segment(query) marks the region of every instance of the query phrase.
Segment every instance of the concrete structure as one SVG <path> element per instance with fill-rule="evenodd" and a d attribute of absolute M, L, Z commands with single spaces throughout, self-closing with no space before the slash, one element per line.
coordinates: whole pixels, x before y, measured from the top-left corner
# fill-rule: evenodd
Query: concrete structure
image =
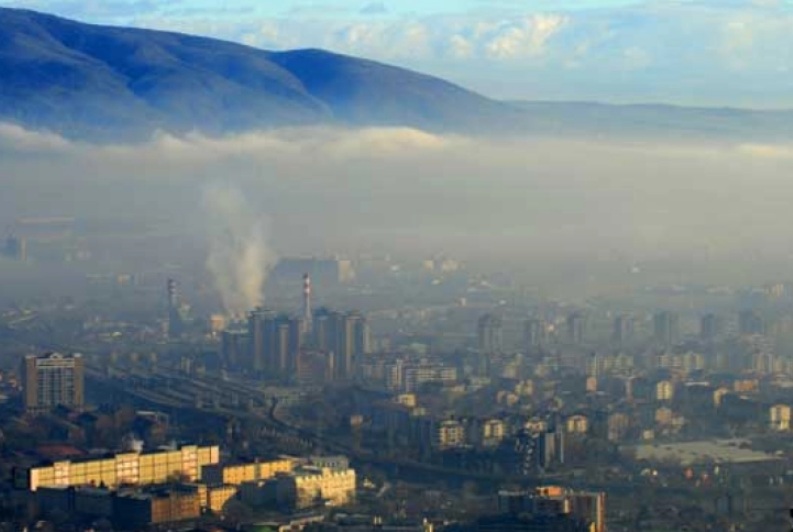
<path fill-rule="evenodd" d="M 293 460 L 285 458 L 276 460 L 234 464 L 209 464 L 201 468 L 201 481 L 209 485 L 240 485 L 244 483 L 271 479 L 280 473 L 290 473 L 295 465 Z"/>
<path fill-rule="evenodd" d="M 297 357 L 297 364 L 294 376 L 296 384 L 303 385 L 321 385 L 333 380 L 335 363 L 333 353 L 324 351 L 301 349 Z"/>
<path fill-rule="evenodd" d="M 309 464 L 314 467 L 322 469 L 341 470 L 346 470 L 350 468 L 350 461 L 348 457 L 343 455 L 326 455 L 318 456 L 319 455 L 309 457 Z"/>
<path fill-rule="evenodd" d="M 671 401 L 674 397 L 674 385 L 671 381 L 667 380 L 661 380 L 656 385 L 655 397 L 657 401 Z"/>
<path fill-rule="evenodd" d="M 294 375 L 297 365 L 297 357 L 302 345 L 302 333 L 303 326 L 300 320 L 284 315 L 277 315 L 272 311 L 259 308 L 250 313 L 248 321 L 248 346 L 250 355 L 248 367 L 254 372 L 271 378 L 288 379 Z"/>
<path fill-rule="evenodd" d="M 529 319 L 524 324 L 524 344 L 526 349 L 531 352 L 544 347 L 546 340 L 546 325 L 542 320 L 536 319 Z"/>
<path fill-rule="evenodd" d="M 164 483 L 174 479 L 193 481 L 198 480 L 203 466 L 219 463 L 219 446 L 200 447 L 193 445 L 186 445 L 177 449 L 152 452 L 126 452 L 99 458 L 76 461 L 61 461 L 46 465 L 32 467 L 15 471 L 15 485 L 19 488 L 34 491 L 41 487 L 100 486 L 114 488 L 123 485 L 143 485 Z"/>
<path fill-rule="evenodd" d="M 445 420 L 438 424 L 435 431 L 433 443 L 436 447 L 443 448 L 459 447 L 466 444 L 465 432 L 465 428 L 459 421 L 453 420 Z"/>
<path fill-rule="evenodd" d="M 49 411 L 58 406 L 64 406 L 79 410 L 84 406 L 84 360 L 80 354 L 64 355 L 57 353 L 49 353 L 42 356 L 29 355 L 24 358 L 21 372 L 24 389 L 23 399 L 25 408 L 28 413 L 38 414 Z"/>
<path fill-rule="evenodd" d="M 248 317 L 248 342 L 249 356 L 247 362 L 246 367 L 256 373 L 264 372 L 266 368 L 267 353 L 274 348 L 270 345 L 273 336 L 268 328 L 275 316 L 274 311 L 268 310 L 261 308 L 257 308 L 250 313 Z"/>
<path fill-rule="evenodd" d="M 750 444 L 749 440 L 736 439 L 732 440 L 708 440 L 688 442 L 639 445 L 635 447 L 637 460 L 646 460 L 652 463 L 676 463 L 682 466 L 696 465 L 700 464 L 753 463 L 780 461 L 779 457 L 746 448 Z"/>
<path fill-rule="evenodd" d="M 477 330 L 478 346 L 479 350 L 485 353 L 497 353 L 503 351 L 503 331 L 502 320 L 497 316 L 490 314 L 486 314 L 479 319 L 477 325 Z"/>
<path fill-rule="evenodd" d="M 48 517 L 56 514 L 74 516 L 82 518 L 105 518 L 111 520 L 117 529 L 126 530 L 141 530 L 151 526 L 198 518 L 201 514 L 203 495 L 200 485 L 170 485 L 168 486 L 151 486 L 144 489 L 125 489 L 114 491 L 108 489 L 63 487 L 42 488 L 37 491 L 32 499 L 37 507 L 36 514 L 41 517 Z"/>
<path fill-rule="evenodd" d="M 766 324 L 764 319 L 755 310 L 744 310 L 739 313 L 738 323 L 740 335 L 761 335 L 766 333 Z"/>
<path fill-rule="evenodd" d="M 680 340 L 679 319 L 678 314 L 670 311 L 663 311 L 656 313 L 653 317 L 653 336 L 655 341 L 660 344 L 666 346 L 670 346 L 675 344 Z"/>
<path fill-rule="evenodd" d="M 250 351 L 248 347 L 249 332 L 241 330 L 226 330 L 221 333 L 221 359 L 224 366 L 228 369 L 234 371 L 240 371 L 250 366 L 250 362 L 246 359 Z"/>
<path fill-rule="evenodd" d="M 607 438 L 609 441 L 616 442 L 622 440 L 627 434 L 631 426 L 630 419 L 625 413 L 619 412 L 614 412 L 607 417 Z"/>
<path fill-rule="evenodd" d="M 138 492 L 116 494 L 113 503 L 113 515 L 111 520 L 127 529 L 140 529 L 148 526 L 199 518 L 201 514 L 201 499 L 198 489 L 163 488 Z"/>
<path fill-rule="evenodd" d="M 17 237 L 13 235 L 9 235 L 6 240 L 5 247 L 2 254 L 8 259 L 23 262 L 27 261 L 27 242 L 25 238 Z"/>
<path fill-rule="evenodd" d="M 567 339 L 570 343 L 578 345 L 583 342 L 586 334 L 586 315 L 581 312 L 574 312 L 568 315 L 566 322 L 567 328 Z"/>
<path fill-rule="evenodd" d="M 566 423 L 565 421 L 566 432 L 570 434 L 586 434 L 589 430 L 589 421 L 587 417 L 578 413 L 567 418 Z"/>
<path fill-rule="evenodd" d="M 206 492 L 206 497 L 203 506 L 211 511 L 215 513 L 221 513 L 228 502 L 236 497 L 238 492 L 238 486 L 228 485 L 207 487 Z"/>
<path fill-rule="evenodd" d="M 334 378 L 344 380 L 354 377 L 355 368 L 364 355 L 368 354 L 370 350 L 370 333 L 368 323 L 365 317 L 357 312 L 341 313 L 322 308 L 314 314 L 312 324 L 313 328 L 312 341 L 313 347 L 320 351 L 333 353 L 334 371 Z"/>
<path fill-rule="evenodd" d="M 604 492 L 591 492 L 575 491 L 556 486 L 541 486 L 532 491 L 499 491 L 498 496 L 498 505 L 500 513 L 512 515 L 529 514 L 535 517 L 569 516 L 585 522 L 589 531 L 596 532 L 606 532 L 606 497 Z M 534 530 L 525 528 L 522 530 Z"/>
<path fill-rule="evenodd" d="M 455 384 L 458 379 L 458 373 L 456 368 L 432 363 L 418 363 L 407 365 L 398 364 L 395 369 L 397 373 L 398 381 L 394 383 L 394 379 L 388 379 L 387 384 L 389 388 L 397 390 L 398 389 L 407 393 L 413 393 L 419 390 L 424 384 L 435 383 L 446 385 Z"/>
<path fill-rule="evenodd" d="M 777 404 L 770 407 L 769 412 L 769 426 L 772 430 L 779 431 L 788 431 L 791 427 L 791 407 L 783 404 Z"/>
<path fill-rule="evenodd" d="M 632 316 L 626 315 L 619 315 L 614 319 L 612 335 L 612 340 L 616 346 L 625 346 L 635 339 L 636 320 Z"/>
<path fill-rule="evenodd" d="M 276 490 L 278 502 L 281 507 L 299 510 L 319 505 L 326 506 L 340 506 L 354 501 L 356 488 L 356 472 L 352 469 L 337 469 L 310 467 L 303 467 L 295 470 L 291 475 L 280 476 L 276 478 L 277 486 Z"/>
<path fill-rule="evenodd" d="M 724 320 L 720 316 L 710 313 L 703 316 L 700 321 L 700 338 L 704 341 L 711 342 L 724 333 Z"/>
<path fill-rule="evenodd" d="M 506 424 L 501 419 L 490 419 L 483 422 L 481 428 L 481 445 L 488 447 L 492 447 L 496 446 L 502 442 L 506 436 Z"/>

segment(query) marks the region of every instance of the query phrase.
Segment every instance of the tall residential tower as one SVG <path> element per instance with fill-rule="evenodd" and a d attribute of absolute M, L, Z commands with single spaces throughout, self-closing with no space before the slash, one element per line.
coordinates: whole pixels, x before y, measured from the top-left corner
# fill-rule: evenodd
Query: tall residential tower
<path fill-rule="evenodd" d="M 46 412 L 59 406 L 63 406 L 79 410 L 84 406 L 84 361 L 81 355 L 77 354 L 67 356 L 57 353 L 49 353 L 42 356 L 29 355 L 24 358 L 22 369 L 22 378 L 24 385 L 24 405 L 27 412 L 36 414 Z"/>

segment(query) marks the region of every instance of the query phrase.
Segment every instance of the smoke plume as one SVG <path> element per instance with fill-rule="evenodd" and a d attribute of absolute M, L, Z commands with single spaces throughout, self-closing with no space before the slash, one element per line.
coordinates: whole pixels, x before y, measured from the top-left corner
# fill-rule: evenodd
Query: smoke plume
<path fill-rule="evenodd" d="M 204 188 L 203 201 L 207 213 L 209 244 L 209 252 L 206 265 L 213 278 L 226 312 L 233 316 L 242 316 L 246 312 L 263 303 L 265 281 L 268 270 L 273 262 L 273 255 L 267 247 L 265 221 L 263 217 L 254 213 L 240 190 L 228 185 L 215 185 Z"/>

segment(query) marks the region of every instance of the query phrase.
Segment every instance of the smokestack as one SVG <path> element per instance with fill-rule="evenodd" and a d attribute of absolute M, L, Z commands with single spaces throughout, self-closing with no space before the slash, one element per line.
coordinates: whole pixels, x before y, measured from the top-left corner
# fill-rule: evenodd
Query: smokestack
<path fill-rule="evenodd" d="M 167 279 L 167 293 L 168 307 L 169 311 L 177 308 L 178 301 L 177 300 L 178 296 L 177 291 L 177 285 L 175 279 Z"/>
<path fill-rule="evenodd" d="M 167 333 L 169 338 L 176 338 L 182 335 L 183 331 L 183 326 L 182 317 L 179 311 L 178 291 L 177 282 L 173 279 L 168 279 L 166 287 L 167 289 L 167 302 L 168 306 L 167 319 Z"/>
<path fill-rule="evenodd" d="M 311 282 L 309 274 L 307 272 L 303 277 L 303 315 L 304 325 L 306 332 L 310 332 L 311 330 L 312 313 L 311 306 Z"/>

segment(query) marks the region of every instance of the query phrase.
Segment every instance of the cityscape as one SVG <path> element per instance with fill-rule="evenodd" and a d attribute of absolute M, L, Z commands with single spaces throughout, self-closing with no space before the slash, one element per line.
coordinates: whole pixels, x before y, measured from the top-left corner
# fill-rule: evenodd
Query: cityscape
<path fill-rule="evenodd" d="M 392 258 L 281 258 L 266 283 L 274 308 L 258 307 L 236 316 L 194 308 L 187 285 L 174 277 L 137 279 L 120 276 L 103 284 L 93 295 L 116 303 L 103 314 L 77 300 L 21 305 L 3 312 L 3 384 L 4 520 L 38 519 L 62 527 L 206 529 L 264 526 L 280 530 L 670 530 L 690 526 L 722 530 L 760 530 L 784 524 L 790 453 L 791 407 L 793 292 L 786 282 L 739 288 L 695 286 L 647 287 L 638 293 L 576 305 L 545 298 L 469 271 L 465 264 L 445 256 L 405 263 Z M 124 300 L 156 310 L 132 321 Z M 403 305 L 400 295 L 405 284 L 420 287 L 418 300 Z M 334 299 L 363 310 L 335 310 Z M 10 236 L 7 250 L 20 247 Z"/>
<path fill-rule="evenodd" d="M 241 0 L 108 1 L 0 0 L 0 532 L 766 532 L 793 528 L 793 182 L 793 106 L 790 62 L 793 4 L 785 1 L 621 0 L 506 2 Z"/>

